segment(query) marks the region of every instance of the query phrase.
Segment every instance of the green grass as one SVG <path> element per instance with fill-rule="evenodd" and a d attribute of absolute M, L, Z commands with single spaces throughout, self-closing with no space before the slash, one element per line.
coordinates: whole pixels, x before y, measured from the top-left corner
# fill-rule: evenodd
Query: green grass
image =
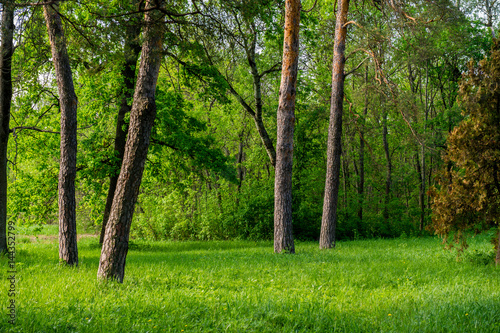
<path fill-rule="evenodd" d="M 493 258 L 488 236 L 472 239 L 471 247 L 461 262 L 456 262 L 455 253 L 444 251 L 437 238 L 355 241 L 338 243 L 336 250 L 319 251 L 316 243 L 297 243 L 297 255 L 273 255 L 272 242 L 132 242 L 127 261 L 124 284 L 97 282 L 96 275 L 100 251 L 96 238 L 83 238 L 79 244 L 80 265 L 77 269 L 59 266 L 56 240 L 19 238 L 17 246 L 16 302 L 17 320 L 15 325 L 9 324 L 5 309 L 8 304 L 6 258 L 1 259 L 0 287 L 2 308 L 0 315 L 0 332 L 209 332 L 213 331 L 238 332 L 500 332 L 500 269 L 491 264 Z"/>

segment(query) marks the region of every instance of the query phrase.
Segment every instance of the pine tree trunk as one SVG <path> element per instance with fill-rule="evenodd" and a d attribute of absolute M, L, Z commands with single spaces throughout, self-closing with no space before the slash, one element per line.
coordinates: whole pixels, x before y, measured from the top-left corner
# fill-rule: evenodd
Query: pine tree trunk
<path fill-rule="evenodd" d="M 124 80 L 124 86 L 122 90 L 121 104 L 119 109 L 117 118 L 115 140 L 114 145 L 114 149 L 117 153 L 118 161 L 115 166 L 118 171 L 122 164 L 125 148 L 127 132 L 125 120 L 126 115 L 130 112 L 131 108 L 128 102 L 133 96 L 134 91 L 135 75 L 137 61 L 141 50 L 141 47 L 138 41 L 140 36 L 140 26 L 131 25 L 127 29 L 124 49 L 125 63 L 121 73 Z M 119 172 L 110 175 L 110 182 L 103 219 L 100 236 L 100 244 L 103 243 L 106 226 L 109 216 L 117 183 Z"/>
<path fill-rule="evenodd" d="M 44 5 L 44 12 L 51 48 L 59 95 L 61 120 L 60 163 L 59 182 L 58 186 L 59 196 L 58 202 L 59 208 L 59 259 L 69 265 L 78 265 L 77 235 L 76 232 L 76 210 L 75 189 L 77 146 L 77 99 L 74 89 L 71 69 L 69 59 L 67 52 L 65 39 L 60 17 L 58 13 L 58 7 L 57 2 L 52 5 Z"/>
<path fill-rule="evenodd" d="M 123 162 L 118 181 L 109 219 L 107 225 L 100 260 L 97 278 L 116 280 L 121 283 L 124 277 L 125 264 L 128 247 L 130 228 L 141 182 L 150 141 L 151 131 L 156 115 L 155 91 L 162 57 L 162 45 L 165 27 L 158 17 L 159 13 L 153 10 L 146 12 L 144 38 L 141 55 L 141 59 L 131 112 L 129 127 Z M 152 0 L 146 2 L 146 8 L 153 7 Z"/>
<path fill-rule="evenodd" d="M 295 119 L 294 109 L 295 109 L 296 86 L 298 67 L 299 45 L 299 27 L 301 7 L 300 0 L 286 0 L 284 41 L 281 83 L 279 104 L 277 114 L 277 138 L 276 153 L 275 186 L 274 227 L 274 249 L 275 253 L 295 253 L 293 237 L 292 222 L 292 176 L 293 154 L 293 138 Z"/>
<path fill-rule="evenodd" d="M 14 25 L 13 21 L 14 17 L 14 10 L 13 1 L 4 1 L 3 6 L 1 33 L 2 36 L 0 50 L 0 144 L 0 254 L 7 251 L 7 184 L 8 180 L 7 175 L 8 171 L 7 164 L 7 156 L 9 133 L 10 112 L 12 96 L 12 74 L 11 63 L 14 50 L 13 45 L 13 41 Z"/>
<path fill-rule="evenodd" d="M 345 42 L 347 30 L 346 24 L 349 5 L 350 0 L 339 0 L 338 5 L 337 17 L 335 31 L 335 40 L 332 73 L 332 90 L 328 138 L 327 155 L 327 166 L 322 220 L 319 246 L 322 249 L 335 247 L 335 234 L 337 215 L 341 150 L 342 122 L 343 107 L 344 85 L 345 76 L 344 72 L 345 58 Z"/>

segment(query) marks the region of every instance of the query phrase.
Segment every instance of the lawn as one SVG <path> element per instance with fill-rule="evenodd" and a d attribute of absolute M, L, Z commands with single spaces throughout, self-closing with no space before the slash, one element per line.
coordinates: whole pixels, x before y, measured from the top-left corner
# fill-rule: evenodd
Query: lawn
<path fill-rule="evenodd" d="M 96 277 L 100 248 L 95 237 L 82 238 L 79 243 L 80 264 L 77 269 L 58 265 L 57 240 L 49 237 L 30 238 L 20 235 L 17 240 L 16 277 L 16 321 L 14 325 L 8 323 L 7 309 L 8 301 L 7 258 L 1 258 L 0 285 L 2 308 L 0 316 L 0 332 L 209 332 L 213 331 L 236 332 L 500 332 L 500 268 L 494 267 L 492 246 L 489 242 L 490 234 L 472 239 L 470 248 L 458 263 L 454 252 L 445 251 L 437 238 L 412 238 L 339 242 L 335 250 L 320 251 L 316 242 L 297 242 L 295 255 L 273 255 L 272 242 L 229 241 L 225 242 L 156 242 L 134 241 L 129 249 L 124 284 L 97 282 Z"/>

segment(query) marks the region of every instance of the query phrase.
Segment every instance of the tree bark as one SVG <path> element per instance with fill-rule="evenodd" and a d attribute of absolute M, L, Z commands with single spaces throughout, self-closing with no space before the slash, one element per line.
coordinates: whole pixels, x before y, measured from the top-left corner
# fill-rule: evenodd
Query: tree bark
<path fill-rule="evenodd" d="M 139 42 L 140 32 L 140 26 L 130 24 L 127 28 L 125 39 L 124 50 L 125 63 L 123 68 L 121 74 L 124 79 L 124 85 L 122 90 L 121 103 L 118 113 L 116 127 L 116 132 L 114 145 L 114 149 L 117 155 L 118 160 L 115 166 L 118 171 L 122 164 L 125 149 L 127 130 L 125 120 L 126 115 L 130 112 L 131 106 L 128 102 L 133 96 L 136 66 L 141 49 Z M 109 217 L 118 179 L 119 171 L 110 176 L 110 183 L 103 218 L 99 243 L 103 243 L 107 222 Z"/>
<path fill-rule="evenodd" d="M 251 46 L 247 52 L 247 59 L 250 67 L 253 80 L 254 93 L 255 103 L 255 112 L 253 116 L 254 121 L 262 141 L 272 165 L 275 166 L 276 164 L 276 151 L 270 138 L 265 128 L 262 117 L 262 106 L 261 79 L 262 74 L 258 70 L 256 61 L 255 57 L 256 49 L 257 37 L 257 33 L 254 26 L 254 35 Z"/>
<path fill-rule="evenodd" d="M 484 25 L 489 28 L 493 39 L 497 38 L 496 37 L 496 36 L 493 24 L 493 15 L 494 17 L 493 10 L 493 6 L 494 2 L 496 1 L 493 1 L 493 4 L 489 2 L 491 1 L 489 0 L 485 0 L 485 6 L 487 19 L 487 23 Z"/>
<path fill-rule="evenodd" d="M 363 117 L 361 122 L 360 131 L 359 163 L 359 173 L 358 196 L 359 196 L 358 201 L 359 206 L 358 211 L 358 216 L 359 222 L 361 225 L 363 218 L 364 192 L 365 176 L 364 160 L 365 146 L 365 137 L 364 139 L 365 131 L 365 126 L 368 108 L 368 91 L 367 87 L 368 81 L 368 64 L 366 67 L 364 80 L 365 86 L 365 104 L 363 110 Z"/>
<path fill-rule="evenodd" d="M 0 254 L 7 251 L 7 186 L 8 178 L 7 157 L 9 133 L 10 112 L 12 96 L 12 70 L 11 66 L 14 49 L 13 45 L 14 23 L 14 10 L 13 1 L 3 1 L 3 8 L 1 32 L 2 36 L 0 50 L 0 144 Z"/>
<path fill-rule="evenodd" d="M 150 141 L 151 131 L 156 115 L 155 91 L 162 57 L 162 46 L 165 27 L 159 18 L 160 12 L 153 10 L 145 12 L 145 23 L 144 40 L 141 55 L 141 59 L 131 112 L 130 122 L 122 167 L 120 173 L 108 223 L 106 229 L 97 276 L 101 279 L 116 280 L 121 283 L 123 282 L 130 229 L 141 182 Z M 146 9 L 152 8 L 154 4 L 152 0 L 146 2 Z"/>
<path fill-rule="evenodd" d="M 383 145 L 387 163 L 386 168 L 386 176 L 385 191 L 384 208 L 383 212 L 384 222 L 388 224 L 389 218 L 389 205 L 391 192 L 392 178 L 392 164 L 389 147 L 388 138 L 387 116 L 387 112 L 384 112 L 383 119 Z"/>
<path fill-rule="evenodd" d="M 301 6 L 300 0 L 286 0 L 285 7 L 285 22 L 283 56 L 283 60 L 279 104 L 277 114 L 277 134 L 275 180 L 274 230 L 274 250 L 276 254 L 282 252 L 291 253 L 295 253 L 292 225 L 292 176 L 293 154 L 293 138 L 295 118 L 294 110 L 295 108 L 296 85 L 298 70 L 299 42 L 299 29 Z"/>
<path fill-rule="evenodd" d="M 327 153 L 327 166 L 322 220 L 320 238 L 320 249 L 335 247 L 335 233 L 337 217 L 337 212 L 341 150 L 342 122 L 343 107 L 344 85 L 345 76 L 344 72 L 345 58 L 345 42 L 347 30 L 346 24 L 349 5 L 350 0 L 338 0 L 338 6 L 335 33 L 335 40 L 332 73 L 332 88 Z"/>
<path fill-rule="evenodd" d="M 59 197 L 58 201 L 59 209 L 59 259 L 69 265 L 78 265 L 78 258 L 76 224 L 76 210 L 75 189 L 77 146 L 77 97 L 75 93 L 69 59 L 67 52 L 65 38 L 58 9 L 58 1 L 51 5 L 44 5 L 44 14 L 50 42 L 53 61 L 56 75 L 60 104 L 61 128 L 59 181 L 58 185 Z"/>
<path fill-rule="evenodd" d="M 499 227 L 498 234 L 498 238 L 497 249 L 496 256 L 495 260 L 496 266 L 500 266 L 500 225 Z"/>

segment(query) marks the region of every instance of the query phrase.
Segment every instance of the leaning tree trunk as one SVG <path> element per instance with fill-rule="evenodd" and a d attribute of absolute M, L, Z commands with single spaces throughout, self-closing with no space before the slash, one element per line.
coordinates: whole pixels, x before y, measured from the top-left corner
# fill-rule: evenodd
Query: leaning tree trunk
<path fill-rule="evenodd" d="M 115 140 L 114 145 L 114 149 L 117 155 L 117 161 L 114 166 L 118 171 L 110 176 L 110 183 L 103 218 L 99 243 L 103 243 L 107 222 L 109 217 L 118 179 L 119 169 L 122 164 L 125 148 L 127 132 L 125 118 L 130 111 L 131 107 L 128 102 L 133 96 L 135 77 L 136 65 L 141 49 L 141 47 L 138 41 L 140 36 L 140 26 L 131 24 L 127 28 L 124 47 L 124 54 L 125 60 L 124 67 L 121 72 L 124 82 L 121 98 L 121 104 L 119 109 L 117 118 Z"/>
<path fill-rule="evenodd" d="M 120 173 L 109 219 L 106 228 L 97 277 L 103 279 L 111 279 L 123 282 L 126 257 L 128 250 L 130 228 L 141 182 L 150 141 L 151 131 L 156 115 L 155 91 L 162 55 L 162 46 L 165 27 L 158 17 L 159 11 L 151 10 L 145 12 L 145 22 L 144 41 L 142 46 L 141 59 L 131 112 L 129 129 L 122 167 Z M 153 8 L 152 0 L 146 2 L 146 8 Z"/>
<path fill-rule="evenodd" d="M 299 42 L 299 29 L 301 6 L 300 0 L 286 0 L 284 40 L 281 82 L 279 104 L 277 114 L 277 139 L 276 152 L 274 221 L 274 252 L 279 253 L 284 252 L 291 253 L 295 252 L 294 246 L 292 224 L 292 175 L 293 153 L 293 138 L 295 117 L 294 112 L 295 107 L 296 87 L 298 68 Z"/>
<path fill-rule="evenodd" d="M 251 71 L 253 81 L 255 104 L 255 113 L 252 114 L 255 124 L 262 142 L 265 148 L 271 163 L 275 168 L 276 164 L 276 151 L 264 125 L 263 118 L 263 107 L 261 87 L 262 86 L 261 79 L 263 74 L 258 71 L 256 59 L 257 39 L 257 30 L 253 24 L 254 36 L 250 47 L 247 51 L 247 58 Z"/>
<path fill-rule="evenodd" d="M 12 95 L 12 83 L 11 66 L 12 56 L 14 51 L 13 44 L 14 25 L 13 21 L 14 17 L 14 10 L 13 1 L 3 1 L 3 8 L 1 32 L 2 36 L 0 50 L 0 143 L 0 253 L 7 252 L 7 239 L 6 235 L 7 225 L 7 156 L 9 133 L 10 110 Z"/>
<path fill-rule="evenodd" d="M 61 261 L 69 265 L 78 265 L 78 258 L 76 224 L 76 210 L 75 189 L 77 146 L 77 98 L 74 89 L 71 69 L 61 22 L 57 2 L 51 5 L 44 5 L 44 12 L 51 48 L 59 95 L 61 124 L 60 159 L 60 166 L 58 190 L 59 194 L 58 202 L 59 208 L 59 256 Z"/>
<path fill-rule="evenodd" d="M 345 58 L 345 42 L 347 30 L 346 24 L 349 5 L 350 0 L 339 0 L 338 7 L 335 31 L 335 39 L 332 75 L 332 83 L 331 104 L 328 137 L 327 156 L 327 166 L 322 220 L 319 247 L 322 249 L 335 247 L 335 233 L 337 217 L 337 211 L 339 184 L 341 149 L 342 121 L 343 107 L 344 85 L 345 76 L 344 72 Z"/>

